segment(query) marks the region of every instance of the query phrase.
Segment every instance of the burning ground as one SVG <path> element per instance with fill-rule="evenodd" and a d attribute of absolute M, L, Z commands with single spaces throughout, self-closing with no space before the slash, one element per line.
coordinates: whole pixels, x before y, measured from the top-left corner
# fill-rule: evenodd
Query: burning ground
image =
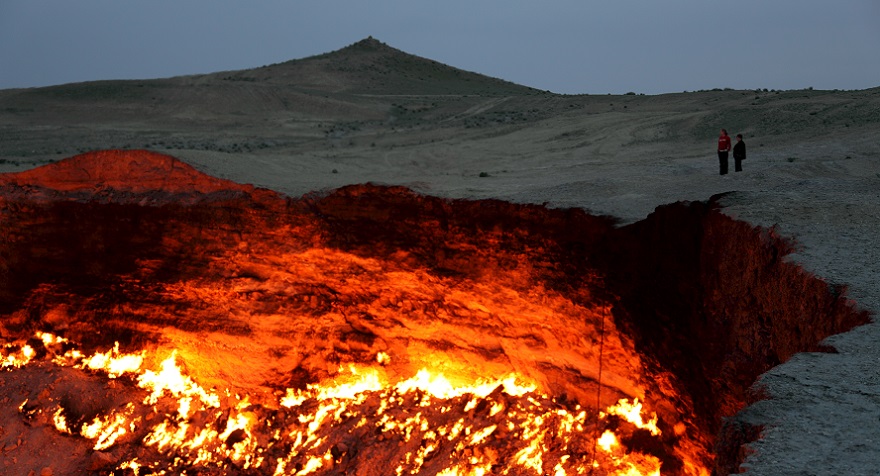
<path fill-rule="evenodd" d="M 83 155 L 32 171 L 0 176 L 0 307 L 3 341 L 2 462 L 7 474 L 154 474 L 658 474 L 705 474 L 735 470 L 743 456 L 741 445 L 757 436 L 759 429 L 723 424 L 752 398 L 747 391 L 758 375 L 802 350 L 821 350 L 820 339 L 868 321 L 836 290 L 783 260 L 791 245 L 768 231 L 725 217 L 710 203 L 683 203 L 661 207 L 644 221 L 618 229 L 609 217 L 494 201 L 454 201 L 422 196 L 398 187 L 354 186 L 295 199 L 203 175 L 170 157 L 142 151 L 109 151 Z"/>

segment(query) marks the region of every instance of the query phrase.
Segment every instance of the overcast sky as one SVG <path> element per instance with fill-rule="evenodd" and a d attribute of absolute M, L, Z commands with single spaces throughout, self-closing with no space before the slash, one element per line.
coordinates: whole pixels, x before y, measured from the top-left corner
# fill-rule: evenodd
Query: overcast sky
<path fill-rule="evenodd" d="M 401 50 L 460 68 L 559 93 L 623 93 L 631 91 L 651 94 L 720 87 L 786 89 L 861 89 L 880 86 L 880 0 L 642 0 L 483 1 L 479 0 L 264 0 L 246 1 L 208 0 L 0 0 L 0 88 L 29 87 L 99 79 L 144 79 L 255 67 L 331 51 L 371 36 Z"/>

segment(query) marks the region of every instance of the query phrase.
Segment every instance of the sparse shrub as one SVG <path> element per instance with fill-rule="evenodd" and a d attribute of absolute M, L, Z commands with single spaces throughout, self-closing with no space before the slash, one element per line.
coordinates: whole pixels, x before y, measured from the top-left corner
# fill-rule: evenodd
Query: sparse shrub
<path fill-rule="evenodd" d="M 338 170 L 334 168 L 335 169 L 332 169 L 331 173 L 336 174 L 338 173 Z"/>
<path fill-rule="evenodd" d="M 486 172 L 480 172 L 478 176 L 482 178 L 489 177 L 489 174 Z"/>
<path fill-rule="evenodd" d="M 788 157 L 786 160 L 790 163 L 792 163 L 796 161 L 798 159 L 795 157 Z"/>

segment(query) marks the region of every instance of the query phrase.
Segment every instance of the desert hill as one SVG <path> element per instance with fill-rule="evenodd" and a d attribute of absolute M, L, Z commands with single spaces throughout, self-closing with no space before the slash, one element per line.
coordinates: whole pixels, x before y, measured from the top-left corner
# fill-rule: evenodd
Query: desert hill
<path fill-rule="evenodd" d="M 432 60 L 409 54 L 369 37 L 339 50 L 311 57 L 229 74 L 219 73 L 210 76 L 229 81 L 242 81 L 263 82 L 312 90 L 317 92 L 383 95 L 456 95 L 515 96 L 543 94 L 541 91 L 445 65 Z"/>

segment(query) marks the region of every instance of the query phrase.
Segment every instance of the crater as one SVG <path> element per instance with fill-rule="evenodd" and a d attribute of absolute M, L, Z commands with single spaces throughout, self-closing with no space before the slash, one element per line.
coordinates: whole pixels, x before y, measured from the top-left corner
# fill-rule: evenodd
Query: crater
<path fill-rule="evenodd" d="M 22 433 L 40 441 L 64 438 L 65 463 L 74 475 L 94 465 L 99 451 L 102 470 L 139 474 L 140 469 L 220 474 L 572 474 L 596 468 L 605 432 L 613 431 L 625 455 L 640 455 L 665 475 L 735 474 L 759 428 L 745 427 L 732 416 L 762 395 L 753 385 L 759 375 L 798 352 L 834 352 L 821 340 L 869 321 L 839 287 L 833 287 L 785 259 L 794 244 L 774 232 L 725 216 L 714 197 L 704 202 L 682 202 L 659 207 L 644 220 L 626 226 L 580 209 L 557 209 L 492 200 L 451 200 L 422 195 L 401 187 L 357 185 L 296 198 L 209 177 L 168 156 L 142 151 L 106 151 L 81 155 L 31 171 L 0 176 L 0 328 L 9 356 L 29 342 L 41 352 L 28 364 L 3 366 L 15 379 L 0 379 L 5 395 L 15 389 L 29 404 L 0 416 L 22 422 Z M 62 355 L 38 333 L 60 336 L 87 355 L 119 346 L 119 352 L 138 354 L 154 365 L 171 353 L 192 381 L 228 397 L 214 407 L 166 418 L 173 428 L 226 425 L 206 457 L 188 445 L 151 441 L 142 378 L 99 375 L 82 364 L 80 390 L 103 403 L 94 408 L 122 407 L 126 391 L 132 396 L 130 432 L 105 449 L 77 427 L 65 433 L 40 413 L 73 414 L 68 385 L 53 384 L 51 378 L 78 379 L 74 370 L 53 373 L 51 355 Z M 322 402 L 314 394 L 290 407 L 282 399 L 333 386 L 369 369 L 385 387 L 369 389 L 337 415 L 339 421 L 313 426 L 302 418 Z M 458 387 L 496 381 L 490 392 L 406 393 L 407 385 L 423 371 Z M 655 414 L 657 433 L 608 412 L 622 400 L 641 403 L 646 419 Z M 609 456 L 597 474 L 633 474 Z M 527 391 L 517 392 L 499 383 L 512 376 Z M 247 415 L 248 425 L 229 427 L 234 415 Z M 529 450 L 525 440 L 539 440 L 538 450 Z M 389 400 L 400 406 L 382 417 Z M 456 439 L 431 439 L 430 434 L 456 435 Z M 552 431 L 534 421 L 559 423 Z M 402 421 L 420 422 L 405 431 Z M 234 452 L 246 447 L 252 458 Z"/>

